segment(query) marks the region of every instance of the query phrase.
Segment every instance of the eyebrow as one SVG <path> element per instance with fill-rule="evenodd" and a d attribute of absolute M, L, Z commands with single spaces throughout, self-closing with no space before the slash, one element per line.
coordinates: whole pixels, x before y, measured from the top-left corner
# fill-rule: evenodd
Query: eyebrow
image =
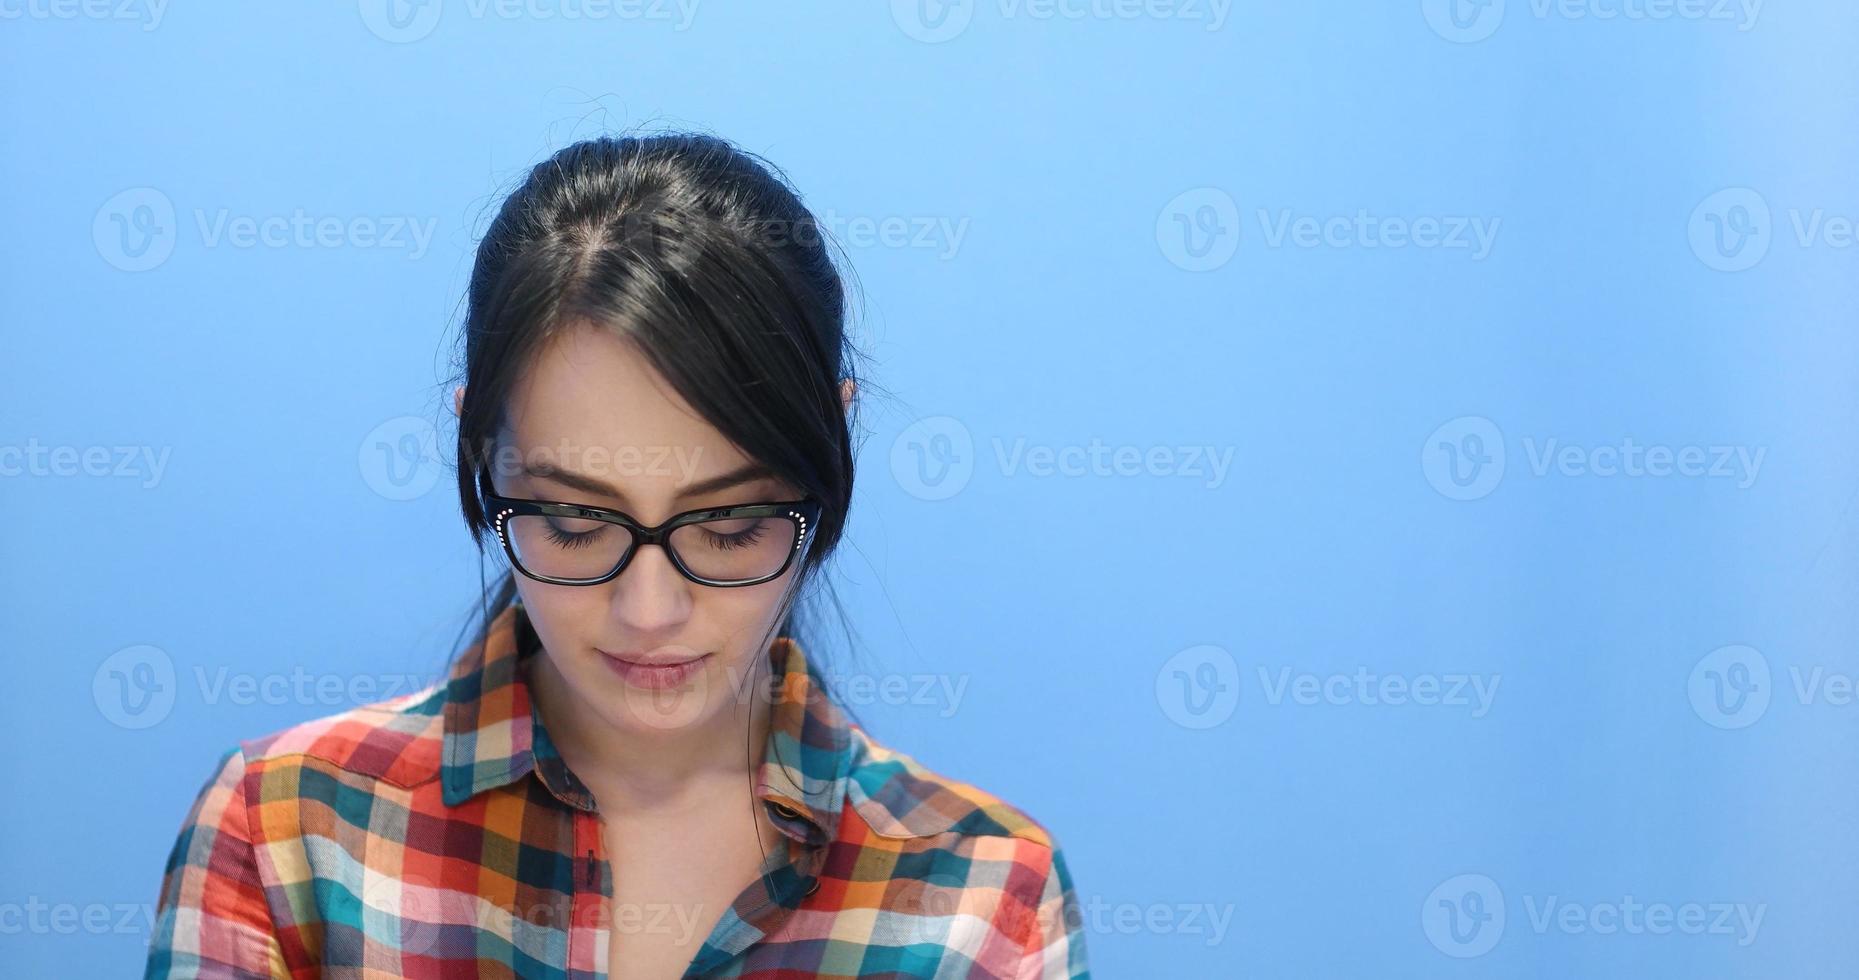
<path fill-rule="evenodd" d="M 552 481 L 586 493 L 606 496 L 630 504 L 630 499 L 617 488 L 599 479 L 570 470 L 525 462 L 523 472 L 529 476 Z M 760 464 L 752 461 L 733 470 L 692 484 L 684 488 L 674 499 L 681 501 L 764 479 L 772 478 L 775 474 Z"/>

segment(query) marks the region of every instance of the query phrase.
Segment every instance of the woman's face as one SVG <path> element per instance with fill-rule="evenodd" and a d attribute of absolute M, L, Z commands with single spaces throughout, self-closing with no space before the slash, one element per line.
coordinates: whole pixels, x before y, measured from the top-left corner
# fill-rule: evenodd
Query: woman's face
<path fill-rule="evenodd" d="M 512 392 L 492 469 L 494 487 L 505 496 L 618 509 L 649 527 L 690 509 L 798 499 L 796 489 L 762 470 L 684 402 L 631 344 L 603 328 L 580 326 L 557 333 Z M 518 591 L 552 666 L 563 677 L 581 715 L 630 732 L 672 733 L 703 725 L 743 700 L 764 675 L 762 638 L 775 627 L 783 596 L 801 563 L 794 560 L 779 578 L 759 585 L 723 588 L 701 585 L 683 577 L 660 546 L 639 547 L 616 578 L 595 586 L 561 586 L 516 575 Z M 641 670 L 621 661 L 647 664 L 686 661 L 701 658 L 683 671 Z"/>

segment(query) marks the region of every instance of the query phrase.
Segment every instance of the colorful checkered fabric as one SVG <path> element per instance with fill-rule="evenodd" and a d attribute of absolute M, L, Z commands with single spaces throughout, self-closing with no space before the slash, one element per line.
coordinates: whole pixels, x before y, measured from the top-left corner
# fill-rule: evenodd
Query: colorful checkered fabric
<path fill-rule="evenodd" d="M 229 749 L 191 807 L 167 861 L 147 963 L 147 977 L 607 977 L 612 880 L 593 796 L 550 744 L 517 665 L 535 649 L 517 642 L 520 602 L 497 615 L 487 641 L 460 656 L 448 680 L 421 691 L 297 725 Z M 799 646 L 784 637 L 769 650 L 780 684 L 755 790 L 786 839 L 723 915 L 687 968 L 686 977 L 1088 977 L 1081 918 L 1067 864 L 1049 832 L 1021 811 L 970 785 L 948 779 L 879 744 L 828 698 Z"/>

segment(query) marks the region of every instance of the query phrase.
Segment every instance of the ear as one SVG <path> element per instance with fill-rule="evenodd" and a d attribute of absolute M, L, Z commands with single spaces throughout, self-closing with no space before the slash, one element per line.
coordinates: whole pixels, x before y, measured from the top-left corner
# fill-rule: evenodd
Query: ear
<path fill-rule="evenodd" d="M 848 410 L 856 392 L 856 386 L 853 379 L 849 378 L 842 380 L 840 390 L 842 401 L 842 410 Z"/>
<path fill-rule="evenodd" d="M 454 408 L 454 412 L 455 416 L 462 417 L 462 409 L 466 387 L 461 385 L 455 389 Z"/>

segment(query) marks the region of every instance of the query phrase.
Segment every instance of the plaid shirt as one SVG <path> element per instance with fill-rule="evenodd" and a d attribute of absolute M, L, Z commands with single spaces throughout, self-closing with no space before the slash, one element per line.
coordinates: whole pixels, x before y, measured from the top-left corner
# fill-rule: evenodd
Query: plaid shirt
<path fill-rule="evenodd" d="M 606 978 L 608 951 L 612 883 L 594 798 L 550 743 L 519 671 L 518 603 L 495 618 L 488 640 L 459 657 L 448 680 L 414 693 L 299 724 L 228 749 L 193 804 L 167 860 L 147 962 L 147 977 L 459 977 Z M 686 977 L 1088 977 L 1080 912 L 1067 866 L 1051 835 L 1026 814 L 972 786 L 942 777 L 876 742 L 829 699 L 799 646 L 783 637 L 769 650 L 780 684 L 756 791 L 786 839 L 719 920 L 688 967 Z"/>

